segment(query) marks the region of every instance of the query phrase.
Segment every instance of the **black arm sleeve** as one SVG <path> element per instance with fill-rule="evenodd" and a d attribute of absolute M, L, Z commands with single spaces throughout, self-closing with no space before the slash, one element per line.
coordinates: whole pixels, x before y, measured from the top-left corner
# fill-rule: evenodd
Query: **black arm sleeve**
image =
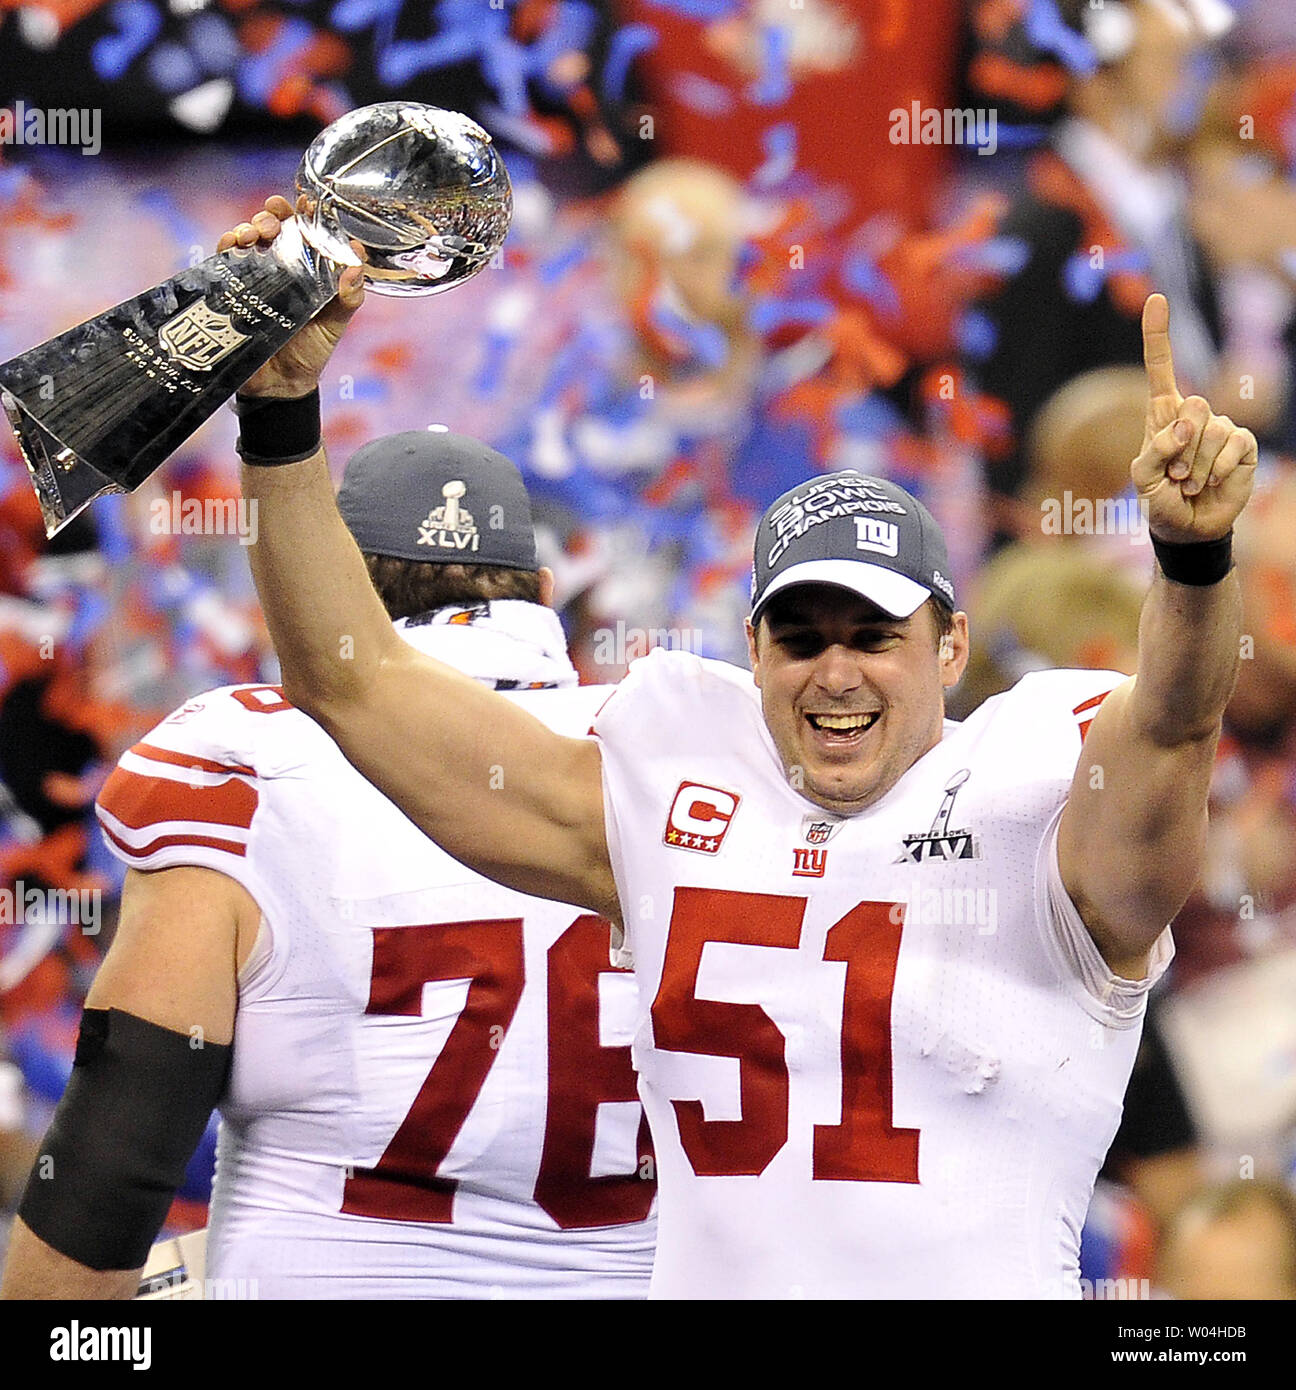
<path fill-rule="evenodd" d="M 17 1213 L 39 1238 L 70 1258 L 99 1271 L 134 1269 L 143 1266 L 211 1113 L 225 1087 L 233 1046 L 215 1044 L 167 1029 L 120 1010 L 84 1010 L 71 1077 L 46 1134 Z"/>

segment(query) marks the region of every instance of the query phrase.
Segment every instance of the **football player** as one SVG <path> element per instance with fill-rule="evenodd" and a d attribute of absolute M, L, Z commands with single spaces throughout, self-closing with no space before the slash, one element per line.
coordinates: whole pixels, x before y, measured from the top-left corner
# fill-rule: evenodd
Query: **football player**
<path fill-rule="evenodd" d="M 348 764 L 336 745 L 275 686 L 242 685 L 191 699 L 121 758 L 96 807 L 109 848 L 128 866 L 119 930 L 88 996 L 71 1080 L 32 1171 L 13 1231 L 2 1291 L 9 1297 L 131 1297 L 180 1177 L 214 1105 L 222 1114 L 206 1256 L 206 1287 L 218 1296 L 271 1298 L 646 1297 L 653 1252 L 655 1180 L 629 1053 L 634 979 L 609 963 L 609 925 L 585 909 L 527 898 L 478 877 L 437 847 Z M 477 441 L 442 431 L 412 431 L 371 442 L 350 459 L 338 501 L 385 602 L 394 639 L 453 667 L 508 708 L 525 706 L 559 737 L 584 736 L 607 688 L 579 688 L 552 601 L 553 574 L 539 566 L 526 490 L 513 463 Z"/>
<path fill-rule="evenodd" d="M 775 501 L 757 528 L 749 672 L 674 651 L 640 661 L 595 719 L 596 741 L 567 737 L 394 634 L 334 503 L 319 432 L 317 377 L 364 293 L 359 268 L 343 273 L 338 298 L 247 386 L 241 441 L 245 490 L 261 507 L 252 565 L 283 667 L 286 697 L 315 717 L 365 775 L 454 856 L 517 890 L 580 904 L 618 922 L 636 965 L 640 998 L 634 1053 L 657 1154 L 662 1210 L 652 1292 L 665 1296 L 1078 1297 L 1078 1235 L 1095 1174 L 1117 1125 L 1148 989 L 1172 954 L 1167 928 L 1198 873 L 1212 760 L 1239 653 L 1239 596 L 1230 558 L 1231 525 L 1251 493 L 1255 439 L 1176 387 L 1164 297 L 1150 296 L 1143 317 L 1148 395 L 1145 436 L 1130 470 L 1154 538 L 1157 566 L 1141 619 L 1138 677 L 1059 670 L 1029 676 L 958 726 L 943 721 L 943 697 L 965 667 L 969 641 L 936 523 L 899 487 L 852 472 L 815 478 Z M 272 239 L 291 208 L 280 199 L 232 235 L 242 246 Z"/>

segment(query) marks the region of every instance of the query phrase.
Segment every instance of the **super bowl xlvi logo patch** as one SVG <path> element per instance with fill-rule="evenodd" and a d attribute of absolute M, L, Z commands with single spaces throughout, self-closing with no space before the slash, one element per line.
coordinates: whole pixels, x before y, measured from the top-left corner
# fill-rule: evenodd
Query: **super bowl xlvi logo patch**
<path fill-rule="evenodd" d="M 208 371 L 249 337 L 236 329 L 228 316 L 217 313 L 203 300 L 198 300 L 162 325 L 158 332 L 159 342 L 175 362 L 191 370 Z"/>
<path fill-rule="evenodd" d="M 710 854 L 718 853 L 741 799 L 739 795 L 714 787 L 685 781 L 680 784 L 671 807 L 663 837 L 663 843 L 669 846 Z"/>
<path fill-rule="evenodd" d="M 949 823 L 955 798 L 959 789 L 971 777 L 970 769 L 964 768 L 954 773 L 947 782 L 942 800 L 928 833 L 905 836 L 902 841 L 902 852 L 896 863 L 918 863 L 930 860 L 957 860 L 981 858 L 978 839 L 970 829 L 949 830 Z"/>
<path fill-rule="evenodd" d="M 459 504 L 467 491 L 465 483 L 459 480 L 452 480 L 442 486 L 443 506 L 432 509 L 420 525 L 417 544 L 452 550 L 475 552 L 479 546 L 480 536 L 472 514 Z"/>

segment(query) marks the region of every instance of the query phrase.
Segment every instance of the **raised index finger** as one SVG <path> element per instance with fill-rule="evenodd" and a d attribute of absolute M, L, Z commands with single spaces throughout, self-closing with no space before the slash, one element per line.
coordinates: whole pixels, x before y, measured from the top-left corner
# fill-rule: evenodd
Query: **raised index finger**
<path fill-rule="evenodd" d="M 1171 346 L 1168 329 L 1169 319 L 1169 305 L 1164 295 L 1156 293 L 1149 296 L 1144 306 L 1142 318 L 1143 348 L 1150 404 L 1154 406 L 1164 400 L 1169 400 L 1174 411 L 1182 402 L 1176 384 Z"/>

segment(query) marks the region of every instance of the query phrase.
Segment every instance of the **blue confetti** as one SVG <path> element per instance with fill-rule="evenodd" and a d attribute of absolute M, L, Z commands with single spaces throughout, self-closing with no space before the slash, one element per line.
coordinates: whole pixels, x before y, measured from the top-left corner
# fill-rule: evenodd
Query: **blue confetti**
<path fill-rule="evenodd" d="M 601 76 L 601 90 L 604 101 L 610 104 L 618 103 L 623 99 L 625 85 L 631 65 L 636 57 L 653 49 L 659 41 L 659 34 L 648 25 L 630 24 L 617 30 L 610 41 Z"/>
<path fill-rule="evenodd" d="M 1014 276 L 1024 268 L 1031 256 L 1031 250 L 1028 242 L 1021 238 L 1006 236 L 997 236 L 957 248 L 951 258 L 951 264 L 959 268 L 982 270 L 1005 276 Z"/>
<path fill-rule="evenodd" d="M 1089 76 L 1098 70 L 1099 62 L 1092 44 L 1064 22 L 1054 0 L 1033 0 L 1023 19 L 1023 30 L 1028 39 L 1036 49 L 1053 54 L 1071 71 L 1082 76 Z"/>
<path fill-rule="evenodd" d="M 903 416 L 892 402 L 878 392 L 870 392 L 864 396 L 856 397 L 842 403 L 837 409 L 837 422 L 842 429 L 858 438 L 885 440 L 893 438 L 904 433 L 907 427 Z"/>
<path fill-rule="evenodd" d="M 1183 80 L 1175 89 L 1165 110 L 1165 122 L 1168 130 L 1181 136 L 1191 136 L 1199 125 L 1206 102 L 1218 76 L 1218 63 L 1213 53 L 1207 50 L 1202 50 L 1191 55 L 1183 75 Z"/>
<path fill-rule="evenodd" d="M 955 328 L 960 349 L 972 359 L 978 361 L 985 361 L 993 354 L 998 343 L 998 328 L 989 316 L 978 310 L 968 310 L 959 319 Z"/>
<path fill-rule="evenodd" d="M 822 298 L 810 298 L 786 300 L 763 295 L 754 301 L 749 310 L 749 323 L 758 334 L 767 335 L 775 330 L 788 324 L 804 324 L 819 326 L 831 320 L 834 310 L 830 301 Z"/>
<path fill-rule="evenodd" d="M 539 265 L 539 278 L 542 285 L 551 286 L 561 283 L 572 270 L 589 256 L 590 250 L 587 244 L 579 242 L 566 248 L 557 255 Z M 510 156 L 510 168 L 513 160 Z"/>
<path fill-rule="evenodd" d="M 751 175 L 751 181 L 757 188 L 768 189 L 784 182 L 795 168 L 797 155 L 797 131 L 793 123 L 781 123 L 768 128 L 763 134 L 762 142 L 766 157 L 765 162 Z"/>
<path fill-rule="evenodd" d="M 343 32 L 352 32 L 369 27 L 385 19 L 397 17 L 404 0 L 340 0 L 330 13 L 329 24 Z"/>
<path fill-rule="evenodd" d="M 149 76 L 157 87 L 164 93 L 173 94 L 186 90 L 197 84 L 200 76 L 198 67 L 189 51 L 177 42 L 168 41 L 159 44 L 148 54 L 147 65 Z"/>
<path fill-rule="evenodd" d="M 153 5 L 144 0 L 118 0 L 109 11 L 109 18 L 119 31 L 115 34 L 102 37 L 92 47 L 92 61 L 98 75 L 106 81 L 114 81 L 121 77 L 130 65 L 154 41 L 162 26 L 162 18 Z"/>
<path fill-rule="evenodd" d="M 656 7 L 667 10 L 688 18 L 710 21 L 728 18 L 740 13 L 747 0 L 647 0 Z"/>
<path fill-rule="evenodd" d="M 495 329 L 486 332 L 483 360 L 472 387 L 475 394 L 486 399 L 496 396 L 501 388 L 509 355 L 516 341 L 516 334 Z"/>
<path fill-rule="evenodd" d="M 76 605 L 73 620 L 64 638 L 64 642 L 68 649 L 79 653 L 110 617 L 112 607 L 107 596 L 90 590 L 79 589 L 76 596 Z"/>
<path fill-rule="evenodd" d="M 650 319 L 656 327 L 680 340 L 689 351 L 692 359 L 711 370 L 722 366 L 729 358 L 728 341 L 722 329 L 716 324 L 687 319 L 659 298 L 653 304 L 650 311 Z"/>
<path fill-rule="evenodd" d="M 761 43 L 763 66 L 760 78 L 747 91 L 748 98 L 756 105 L 774 106 L 786 103 L 791 93 L 791 83 L 788 66 L 792 45 L 792 37 L 788 29 L 780 25 L 766 25 L 762 27 Z"/>
<path fill-rule="evenodd" d="M 136 546 L 128 516 L 127 499 L 125 494 L 109 494 L 95 501 L 95 519 L 98 535 L 98 547 L 108 564 L 113 567 L 126 565 L 135 554 Z"/>
<path fill-rule="evenodd" d="M 210 76 L 229 76 L 235 72 L 243 51 L 233 29 L 224 17 L 209 12 L 195 16 L 186 27 L 186 37 L 195 60 L 204 72 Z"/>
<path fill-rule="evenodd" d="M 306 20 L 288 19 L 283 24 L 269 48 L 244 60 L 238 71 L 238 86 L 245 99 L 257 106 L 264 106 L 283 75 L 285 64 L 314 39 L 315 30 Z"/>
<path fill-rule="evenodd" d="M 900 299 L 895 287 L 872 259 L 862 251 L 856 250 L 847 255 L 841 267 L 841 277 L 845 286 L 864 298 L 885 315 L 894 316 L 900 312 Z"/>
<path fill-rule="evenodd" d="M 1108 275 L 1125 271 L 1144 272 L 1149 267 L 1146 255 L 1136 249 L 1106 253 L 1101 264 L 1095 266 L 1088 252 L 1078 252 L 1072 255 L 1064 265 L 1063 282 L 1067 295 L 1081 304 L 1093 303 L 1101 292 Z"/>
<path fill-rule="evenodd" d="M 1006 149 L 1028 149 L 1038 147 L 1047 143 L 1050 137 L 1049 127 L 1042 125 L 997 122 L 996 135 L 998 147 Z"/>

